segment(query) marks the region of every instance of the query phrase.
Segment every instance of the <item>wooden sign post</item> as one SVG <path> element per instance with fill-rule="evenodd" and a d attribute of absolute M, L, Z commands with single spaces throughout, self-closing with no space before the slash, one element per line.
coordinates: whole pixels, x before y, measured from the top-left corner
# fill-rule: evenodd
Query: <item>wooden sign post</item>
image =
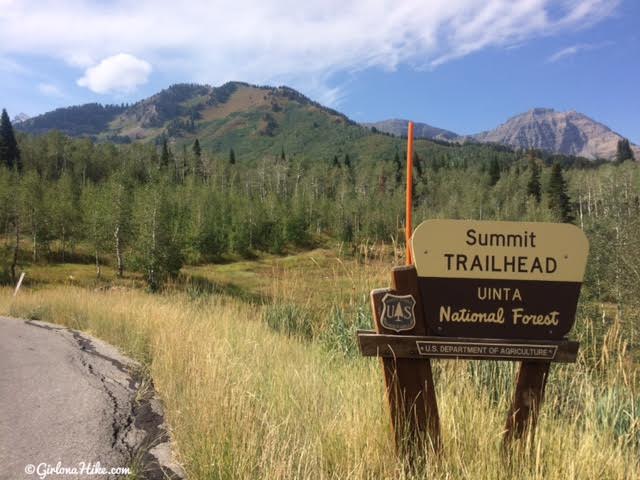
<path fill-rule="evenodd" d="M 420 224 L 412 236 L 412 250 L 415 265 L 393 269 L 393 289 L 375 289 L 371 294 L 376 331 L 358 331 L 358 339 L 362 355 L 381 357 L 398 451 L 402 452 L 407 441 L 414 442 L 429 438 L 436 451 L 440 448 L 439 418 L 430 363 L 430 358 L 443 358 L 521 361 L 513 403 L 508 414 L 505 432 L 505 443 L 521 436 L 529 425 L 535 427 L 551 362 L 575 362 L 579 344 L 565 337 L 573 325 L 588 252 L 588 242 L 581 229 L 569 224 L 443 220 L 430 220 Z"/>
<path fill-rule="evenodd" d="M 429 440 L 436 451 L 440 450 L 440 440 L 439 419 L 430 360 L 412 358 L 407 356 L 396 357 L 390 349 L 391 355 L 381 355 L 388 400 L 390 406 L 392 425 L 394 430 L 396 449 L 401 455 L 412 450 L 418 442 Z M 411 266 L 393 268 L 393 289 L 378 289 L 371 292 L 371 299 L 376 331 L 375 338 L 394 337 L 398 334 L 425 335 L 429 334 L 420 300 L 415 266 Z M 359 332 L 361 351 L 366 355 L 362 349 L 362 337 Z"/>

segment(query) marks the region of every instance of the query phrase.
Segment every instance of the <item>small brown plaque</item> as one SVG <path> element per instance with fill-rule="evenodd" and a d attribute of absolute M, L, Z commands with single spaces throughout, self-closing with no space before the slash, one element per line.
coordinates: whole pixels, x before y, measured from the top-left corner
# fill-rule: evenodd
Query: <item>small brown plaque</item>
<path fill-rule="evenodd" d="M 532 344 L 510 343 L 488 343 L 468 342 L 444 341 L 439 340 L 437 341 L 416 341 L 418 352 L 422 355 L 433 357 L 449 357 L 454 356 L 457 358 L 477 358 L 503 360 L 522 360 L 524 359 L 554 361 L 558 349 L 558 345 Z"/>
<path fill-rule="evenodd" d="M 398 359 L 405 358 L 424 359 L 431 358 L 518 361 L 571 363 L 576 361 L 579 347 L 579 342 L 565 339 L 557 340 L 527 340 L 513 341 L 501 339 L 484 339 L 449 337 L 384 334 L 377 334 L 372 331 L 358 331 L 358 341 L 362 355 L 367 356 L 389 357 Z"/>

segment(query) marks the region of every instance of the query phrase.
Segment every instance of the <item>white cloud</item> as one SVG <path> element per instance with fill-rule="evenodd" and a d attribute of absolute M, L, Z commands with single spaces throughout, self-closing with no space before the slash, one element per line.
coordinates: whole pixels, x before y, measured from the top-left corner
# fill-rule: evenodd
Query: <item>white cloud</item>
<path fill-rule="evenodd" d="M 129 54 L 120 53 L 104 59 L 97 65 L 87 68 L 83 77 L 77 80 L 77 84 L 87 88 L 96 93 L 102 94 L 109 93 L 129 93 L 135 90 L 138 86 L 146 83 L 152 70 L 151 65 L 147 62 Z"/>
<path fill-rule="evenodd" d="M 63 97 L 64 95 L 60 89 L 55 85 L 48 83 L 39 83 L 37 87 L 39 92 L 46 96 L 53 97 Z"/>
<path fill-rule="evenodd" d="M 73 66 L 86 68 L 92 66 L 95 62 L 89 53 L 85 52 L 71 52 L 65 56 L 65 60 L 69 65 Z"/>
<path fill-rule="evenodd" d="M 0 12 L 0 54 L 32 54 L 59 58 L 75 67 L 122 52 L 127 52 L 152 63 L 155 69 L 186 81 L 201 81 L 216 84 L 232 79 L 261 83 L 273 83 L 277 80 L 297 87 L 312 86 L 304 92 L 317 96 L 337 97 L 332 75 L 375 67 L 394 71 L 400 64 L 416 68 L 430 68 L 489 47 L 507 47 L 527 42 L 537 37 L 552 35 L 585 27 L 608 17 L 620 0 L 428 0 L 350 0 L 269 0 L 191 0 L 177 6 L 175 0 L 115 0 L 109 1 L 57 0 L 23 0 Z"/>
<path fill-rule="evenodd" d="M 574 55 L 584 47 L 580 45 L 573 45 L 560 50 L 547 58 L 549 62 L 556 62 L 566 57 Z"/>
<path fill-rule="evenodd" d="M 24 66 L 10 58 L 4 57 L 0 55 L 0 72 L 12 74 L 16 74 L 23 75 L 30 73 L 28 69 Z"/>
<path fill-rule="evenodd" d="M 609 46 L 613 44 L 613 42 L 602 42 L 604 43 L 590 44 L 576 44 L 562 49 L 556 52 L 547 58 L 547 62 L 552 63 L 557 62 L 563 59 L 577 54 L 581 52 L 595 50 Z"/>

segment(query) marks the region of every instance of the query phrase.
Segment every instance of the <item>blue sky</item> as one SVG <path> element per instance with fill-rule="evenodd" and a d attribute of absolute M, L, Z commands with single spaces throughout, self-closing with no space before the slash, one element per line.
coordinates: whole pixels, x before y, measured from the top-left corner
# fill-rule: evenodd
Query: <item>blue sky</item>
<path fill-rule="evenodd" d="M 403 0 L 332 0 L 299 2 L 292 0 L 199 1 L 139 0 L 0 0 L 0 104 L 13 116 L 22 111 L 32 115 L 58 107 L 89 102 L 113 103 L 134 102 L 176 82 L 196 82 L 217 85 L 232 79 L 258 84 L 289 85 L 361 122 L 389 118 L 408 118 L 466 134 L 493 128 L 511 116 L 537 106 L 580 111 L 605 124 L 635 143 L 640 143 L 640 73 L 639 2 L 635 0 Z"/>

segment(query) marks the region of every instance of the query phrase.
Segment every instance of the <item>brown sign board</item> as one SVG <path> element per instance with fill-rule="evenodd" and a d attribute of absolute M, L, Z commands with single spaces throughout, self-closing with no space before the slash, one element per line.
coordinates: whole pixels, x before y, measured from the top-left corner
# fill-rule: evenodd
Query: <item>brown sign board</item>
<path fill-rule="evenodd" d="M 574 225 L 536 222 L 508 222 L 452 220 L 428 220 L 419 225 L 413 234 L 412 246 L 425 320 L 432 333 L 439 336 L 496 339 L 558 339 L 567 334 L 573 325 L 588 253 L 588 242 L 582 230 Z"/>

